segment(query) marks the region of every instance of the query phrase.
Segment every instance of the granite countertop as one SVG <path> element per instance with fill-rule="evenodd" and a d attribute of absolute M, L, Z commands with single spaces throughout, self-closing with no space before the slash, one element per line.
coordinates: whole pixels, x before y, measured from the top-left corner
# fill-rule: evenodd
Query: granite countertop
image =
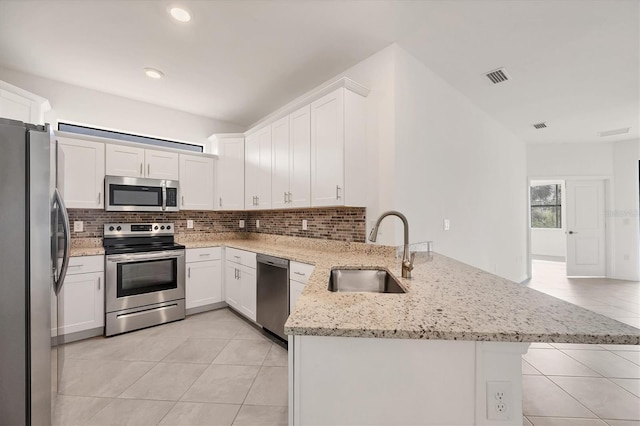
<path fill-rule="evenodd" d="M 625 324 L 438 254 L 418 253 L 411 279 L 401 278 L 400 263 L 393 247 L 356 243 L 348 243 L 311 239 L 252 234 L 249 238 L 217 236 L 190 241 L 177 239 L 188 248 L 225 246 L 282 257 L 305 263 L 315 264 L 315 268 L 285 325 L 285 333 L 296 335 L 489 341 L 516 342 L 546 342 L 602 344 L 640 344 L 640 329 Z M 408 289 L 406 294 L 349 293 L 335 293 L 327 290 L 330 270 L 336 267 L 385 267 Z"/>

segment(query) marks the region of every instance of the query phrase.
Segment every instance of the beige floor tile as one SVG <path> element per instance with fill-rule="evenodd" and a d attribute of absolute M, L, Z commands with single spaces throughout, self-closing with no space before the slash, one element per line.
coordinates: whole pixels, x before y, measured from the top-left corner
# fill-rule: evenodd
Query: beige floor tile
<path fill-rule="evenodd" d="M 241 327 L 245 327 L 243 324 L 234 322 L 195 321 L 184 325 L 180 335 L 184 337 L 197 338 L 232 339 L 237 334 Z"/>
<path fill-rule="evenodd" d="M 266 341 L 258 340 L 231 340 L 213 361 L 213 364 L 249 365 L 262 365 L 270 349 L 272 344 Z"/>
<path fill-rule="evenodd" d="M 608 351 L 567 350 L 563 350 L 563 352 L 597 372 L 606 377 L 619 378 L 640 378 L 640 366 L 615 354 Z"/>
<path fill-rule="evenodd" d="M 242 404 L 260 368 L 255 366 L 215 365 L 210 365 L 206 370 L 181 398 L 181 401 L 222 403 L 231 404 Z"/>
<path fill-rule="evenodd" d="M 640 420 L 640 399 L 605 378 L 571 377 L 550 377 L 551 380 L 589 409 L 601 418 L 605 418 L 625 420 Z"/>
<path fill-rule="evenodd" d="M 275 366 L 288 367 L 288 351 L 277 344 L 272 344 L 270 349 L 264 361 L 263 366 Z"/>
<path fill-rule="evenodd" d="M 287 406 L 288 402 L 288 369 L 285 367 L 262 367 L 255 380 L 246 398 L 245 403 L 251 405 L 260 405 Z"/>
<path fill-rule="evenodd" d="M 630 392 L 636 396 L 640 398 L 640 379 L 620 379 L 612 378 L 611 381 Z"/>
<path fill-rule="evenodd" d="M 141 378 L 118 396 L 119 398 L 165 400 L 177 401 L 185 392 L 206 369 L 206 365 L 198 364 L 174 363 L 159 363 Z"/>
<path fill-rule="evenodd" d="M 85 424 L 90 425 L 157 425 L 160 420 L 166 415 L 173 406 L 175 402 L 161 401 L 133 400 L 114 399 L 104 408 L 95 415 Z"/>
<path fill-rule="evenodd" d="M 533 424 L 527 419 L 528 418 L 523 416 L 523 426 L 533 426 Z"/>
<path fill-rule="evenodd" d="M 598 417 L 544 376 L 523 376 L 523 412 L 529 419 L 532 416 L 575 417 L 586 418 L 594 418 Z"/>
<path fill-rule="evenodd" d="M 234 322 L 242 324 L 245 321 L 237 315 L 232 312 L 227 308 L 224 308 L 189 316 L 186 320 L 190 322 L 193 321 L 220 322 Z"/>
<path fill-rule="evenodd" d="M 603 350 L 605 349 L 599 346 L 600 345 L 586 344 L 581 344 L 561 343 L 551 343 L 551 347 L 552 346 L 558 349 L 567 349 L 572 350 L 570 349 L 581 350 Z"/>
<path fill-rule="evenodd" d="M 143 341 L 144 336 L 130 333 L 120 335 L 108 338 L 101 336 L 64 345 L 64 353 L 65 359 L 100 359 L 111 360 L 118 359 L 122 360 L 124 355 L 128 353 Z"/>
<path fill-rule="evenodd" d="M 88 396 L 113 397 L 117 396 L 150 370 L 156 364 L 147 362 L 96 360 L 72 359 L 66 359 L 59 389 L 61 394 L 67 395 Z"/>
<path fill-rule="evenodd" d="M 240 410 L 233 424 L 235 426 L 288 426 L 288 407 L 272 406 L 263 406 L 243 405 Z"/>
<path fill-rule="evenodd" d="M 234 339 L 251 340 L 269 341 L 270 342 L 269 338 L 264 335 L 261 331 L 247 324 L 243 324 L 239 329 L 235 336 L 233 337 Z"/>
<path fill-rule="evenodd" d="M 532 342 L 529 348 L 542 349 L 555 349 L 548 343 L 538 342 L 534 342 L 533 344 Z"/>
<path fill-rule="evenodd" d="M 197 363 L 210 364 L 229 342 L 229 340 L 223 339 L 204 339 L 190 338 L 185 341 L 178 347 L 166 356 L 162 361 L 167 362 Z"/>
<path fill-rule="evenodd" d="M 160 361 L 166 356 L 185 342 L 186 338 L 176 338 L 168 339 L 162 336 L 154 337 L 146 337 L 127 353 L 123 354 L 122 357 L 117 359 L 136 361 Z"/>
<path fill-rule="evenodd" d="M 111 398 L 102 398 L 75 396 L 58 395 L 55 402 L 52 419 L 53 426 L 66 426 L 85 425 L 90 418 L 111 402 Z"/>
<path fill-rule="evenodd" d="M 640 352 L 624 351 L 615 351 L 614 353 L 638 365 L 640 365 Z"/>
<path fill-rule="evenodd" d="M 571 418 L 549 417 L 536 417 L 528 416 L 529 419 L 533 426 L 608 426 L 605 422 L 599 419 L 579 418 Z"/>
<path fill-rule="evenodd" d="M 241 405 L 201 403 L 183 402 L 178 402 L 162 420 L 159 425 L 188 426 L 230 426 L 234 420 Z"/>
<path fill-rule="evenodd" d="M 610 426 L 640 426 L 640 421 L 633 421 L 619 420 L 615 420 L 605 419 L 605 422 Z"/>
<path fill-rule="evenodd" d="M 640 352 L 640 345 L 599 345 L 602 347 L 608 350 L 613 351 L 633 351 Z"/>
<path fill-rule="evenodd" d="M 569 356 L 558 350 L 538 349 L 529 349 L 527 353 L 522 356 L 523 360 L 530 364 L 544 375 L 588 376 L 593 376 L 598 377 L 601 375 L 577 361 Z"/>
<path fill-rule="evenodd" d="M 542 375 L 542 373 L 537 370 L 530 364 L 523 359 L 522 360 L 522 374 L 525 375 Z"/>

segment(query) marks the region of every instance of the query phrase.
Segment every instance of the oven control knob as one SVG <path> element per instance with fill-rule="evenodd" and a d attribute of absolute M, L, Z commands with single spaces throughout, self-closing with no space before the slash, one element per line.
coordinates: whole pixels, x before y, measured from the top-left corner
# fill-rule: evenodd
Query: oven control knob
<path fill-rule="evenodd" d="M 157 225 L 153 228 L 156 230 L 158 230 L 158 226 Z"/>
<path fill-rule="evenodd" d="M 108 229 L 110 230 L 108 231 L 114 231 L 115 228 L 112 226 L 111 225 Z"/>
<path fill-rule="evenodd" d="M 166 229 L 169 230 L 171 229 L 171 226 L 169 225 L 167 225 Z"/>
<path fill-rule="evenodd" d="M 161 230 L 164 230 L 165 228 L 165 226 L 161 226 Z"/>
<path fill-rule="evenodd" d="M 116 230 L 119 231 L 123 230 L 122 229 L 122 227 L 121 226 L 117 226 Z"/>

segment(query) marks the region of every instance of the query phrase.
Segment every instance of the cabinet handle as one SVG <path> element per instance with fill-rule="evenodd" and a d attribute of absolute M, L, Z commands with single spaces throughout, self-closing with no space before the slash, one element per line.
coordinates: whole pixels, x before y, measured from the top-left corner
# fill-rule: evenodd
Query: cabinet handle
<path fill-rule="evenodd" d="M 181 205 L 184 206 L 184 197 L 182 194 L 181 199 Z"/>
<path fill-rule="evenodd" d="M 339 191 L 340 193 L 341 187 L 340 189 L 339 185 L 336 185 L 336 199 L 340 199 L 341 197 Z"/>
<path fill-rule="evenodd" d="M 220 196 L 219 201 L 219 207 L 222 207 L 222 199 Z"/>
<path fill-rule="evenodd" d="M 150 164 L 148 164 L 147 167 L 147 176 L 150 176 Z"/>
<path fill-rule="evenodd" d="M 140 163 L 140 171 L 139 175 L 142 176 L 143 176 L 143 163 Z"/>
<path fill-rule="evenodd" d="M 256 206 L 259 206 L 259 196 L 256 196 Z"/>
<path fill-rule="evenodd" d="M 212 255 L 209 253 L 201 253 L 203 254 L 199 254 L 199 256 L 204 257 Z"/>
<path fill-rule="evenodd" d="M 237 269 L 237 278 L 240 279 L 241 279 L 241 273 L 240 269 Z"/>
<path fill-rule="evenodd" d="M 190 266 L 188 269 L 188 278 L 190 278 L 190 274 L 191 268 Z"/>
<path fill-rule="evenodd" d="M 100 291 L 101 287 L 101 277 L 98 277 L 98 291 Z"/>
<path fill-rule="evenodd" d="M 290 192 L 288 192 L 288 202 L 291 203 L 292 201 L 292 193 Z"/>
<path fill-rule="evenodd" d="M 240 256 L 234 256 L 236 255 L 232 256 L 237 259 L 240 259 Z"/>
<path fill-rule="evenodd" d="M 99 192 L 98 195 L 98 205 L 102 204 L 101 203 L 101 192 Z"/>
<path fill-rule="evenodd" d="M 302 273 L 300 272 L 294 271 L 294 274 L 304 276 L 306 275 L 306 273 Z"/>

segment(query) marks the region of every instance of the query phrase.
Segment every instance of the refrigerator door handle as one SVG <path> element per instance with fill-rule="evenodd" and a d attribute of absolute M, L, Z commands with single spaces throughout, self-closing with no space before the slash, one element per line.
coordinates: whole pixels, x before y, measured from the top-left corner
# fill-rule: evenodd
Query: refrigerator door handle
<path fill-rule="evenodd" d="M 56 188 L 54 193 L 55 201 L 58 204 L 59 210 L 62 214 L 64 237 L 64 250 L 62 264 L 57 279 L 54 278 L 54 286 L 55 294 L 58 295 L 64 282 L 69 264 L 71 243 L 70 238 L 70 226 L 69 217 L 62 197 L 58 189 Z M 53 262 L 57 262 L 56 258 Z"/>

